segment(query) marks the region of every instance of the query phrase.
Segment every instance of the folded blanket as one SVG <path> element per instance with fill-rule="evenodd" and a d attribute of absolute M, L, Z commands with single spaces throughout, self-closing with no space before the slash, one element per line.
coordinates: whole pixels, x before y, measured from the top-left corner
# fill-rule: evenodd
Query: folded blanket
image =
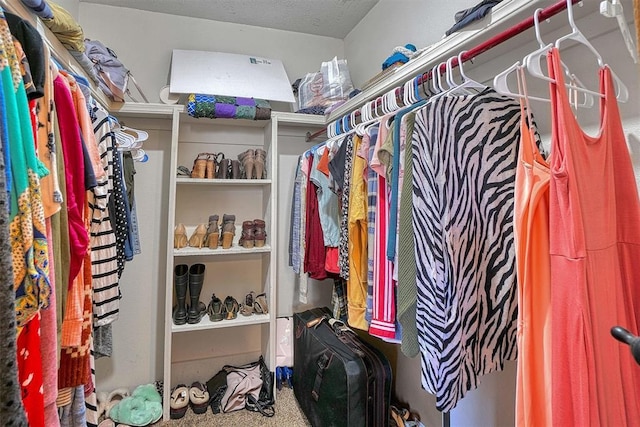
<path fill-rule="evenodd" d="M 188 98 L 187 107 L 187 113 L 192 117 L 241 119 L 254 120 L 266 120 L 270 119 L 271 107 L 267 100 L 256 99 L 252 98 L 224 96 L 200 94 L 190 94 Z"/>

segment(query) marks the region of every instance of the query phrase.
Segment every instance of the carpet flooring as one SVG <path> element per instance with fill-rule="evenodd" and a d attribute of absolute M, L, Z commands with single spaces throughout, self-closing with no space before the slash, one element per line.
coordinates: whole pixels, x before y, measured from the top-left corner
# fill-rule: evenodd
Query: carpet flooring
<path fill-rule="evenodd" d="M 292 389 L 284 388 L 277 392 L 275 408 L 275 414 L 272 418 L 265 417 L 258 413 L 242 410 L 224 414 L 213 414 L 209 409 L 205 414 L 197 415 L 190 408 L 182 419 L 161 422 L 154 424 L 154 427 L 204 427 L 219 426 L 224 427 L 228 426 L 259 427 L 310 427 L 311 425 L 306 418 L 300 409 Z"/>

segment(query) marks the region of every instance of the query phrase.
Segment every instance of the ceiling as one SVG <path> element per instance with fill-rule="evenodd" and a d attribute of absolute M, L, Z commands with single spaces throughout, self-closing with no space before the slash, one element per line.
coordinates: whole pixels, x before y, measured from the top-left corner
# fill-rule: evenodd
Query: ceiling
<path fill-rule="evenodd" d="M 354 27 L 375 5 L 379 0 L 79 0 L 81 2 L 115 6 L 218 21 L 278 29 L 343 39 Z"/>

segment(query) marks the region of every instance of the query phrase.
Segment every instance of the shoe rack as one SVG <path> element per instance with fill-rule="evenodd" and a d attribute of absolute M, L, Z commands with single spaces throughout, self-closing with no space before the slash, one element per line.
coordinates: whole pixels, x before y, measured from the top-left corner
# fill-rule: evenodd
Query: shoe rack
<path fill-rule="evenodd" d="M 305 143 L 305 134 L 324 128 L 324 117 L 289 113 L 274 112 L 271 120 L 265 121 L 194 119 L 181 112 L 182 106 L 173 105 L 125 103 L 115 115 L 129 125 L 150 131 L 150 141 L 157 141 L 151 148 L 151 161 L 140 168 L 140 174 L 153 176 L 154 180 L 137 179 L 136 200 L 161 199 L 155 204 L 163 207 L 161 212 L 153 210 L 155 224 L 142 224 L 148 231 L 143 237 L 143 255 L 148 261 L 138 263 L 138 257 L 127 270 L 127 300 L 136 305 L 130 298 L 146 298 L 157 302 L 158 311 L 144 314 L 149 320 L 129 320 L 143 329 L 149 328 L 149 341 L 158 340 L 158 359 L 154 359 L 154 346 L 146 353 L 132 349 L 137 354 L 150 354 L 150 360 L 117 362 L 131 366 L 148 365 L 150 380 L 158 379 L 154 367 L 161 369 L 163 382 L 163 420 L 169 420 L 170 390 L 180 384 L 190 385 L 194 381 L 205 382 L 226 364 L 237 365 L 257 360 L 261 354 L 271 370 L 275 372 L 276 316 L 289 316 L 294 308 L 296 280 L 287 264 L 291 193 L 297 156 L 312 144 Z M 210 321 L 207 313 L 198 323 L 177 325 L 173 322 L 172 311 L 177 302 L 174 289 L 174 270 L 177 265 L 191 266 L 204 264 L 204 276 L 199 301 L 208 305 L 214 292 L 221 301 L 232 295 L 241 305 L 247 293 L 265 294 L 268 313 L 245 316 L 239 313 L 233 320 Z M 262 179 L 219 179 L 193 178 L 177 175 L 177 166 L 185 166 L 190 171 L 198 154 L 202 152 L 223 152 L 226 158 L 235 160 L 239 154 L 251 148 L 260 148 L 266 151 L 266 177 Z M 173 247 L 175 225 L 184 223 L 188 240 L 199 224 L 207 224 L 210 215 L 218 215 L 220 224 L 225 213 L 235 215 L 235 235 L 230 249 L 185 247 L 177 250 Z M 244 221 L 265 220 L 266 240 L 264 246 L 248 249 L 238 245 Z M 139 311 L 124 310 L 123 315 L 138 316 Z M 151 270 L 157 279 L 148 284 Z M 153 308 L 154 304 L 145 302 L 145 306 Z M 280 170 L 280 161 L 286 168 Z M 149 220 L 144 215 L 139 220 Z M 118 371 L 119 376 L 128 374 Z"/>
<path fill-rule="evenodd" d="M 271 121 L 224 120 L 196 119 L 182 113 L 173 131 L 178 135 L 171 150 L 171 180 L 169 198 L 165 313 L 165 349 L 164 362 L 165 402 L 169 402 L 170 390 L 178 384 L 189 384 L 194 381 L 205 382 L 226 364 L 238 365 L 254 361 L 262 354 L 271 370 L 275 369 L 275 262 L 276 210 L 276 190 L 272 178 L 277 175 L 276 142 L 272 134 Z M 213 294 L 223 302 L 228 297 L 234 297 L 240 306 L 248 293 L 265 294 L 268 313 L 244 315 L 239 312 L 234 318 L 214 321 L 206 314 L 196 323 L 175 324 L 171 313 L 178 302 L 174 284 L 174 268 L 179 265 L 204 264 L 204 279 L 199 299 L 206 307 L 211 303 Z M 184 166 L 191 171 L 199 153 L 223 153 L 225 159 L 237 160 L 240 153 L 261 148 L 266 154 L 263 178 L 196 178 L 176 175 L 178 166 Z M 177 224 L 184 224 L 188 240 L 200 224 L 207 226 L 211 215 L 219 215 L 218 230 L 222 237 L 221 225 L 224 215 L 235 215 L 235 233 L 230 247 L 210 249 L 205 242 L 202 247 L 174 248 L 174 231 Z M 261 220 L 265 221 L 266 240 L 263 246 L 244 247 L 239 245 L 243 222 Z M 164 405 L 165 420 L 169 411 L 169 405 Z M 187 305 L 191 302 L 188 290 L 186 296 Z"/>

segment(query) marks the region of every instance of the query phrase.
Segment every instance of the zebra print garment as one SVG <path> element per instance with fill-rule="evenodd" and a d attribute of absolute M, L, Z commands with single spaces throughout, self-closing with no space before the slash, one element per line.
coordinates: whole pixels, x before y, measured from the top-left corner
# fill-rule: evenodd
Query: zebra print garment
<path fill-rule="evenodd" d="M 520 111 L 519 104 L 498 94 L 491 88 L 477 95 L 439 98 L 418 111 L 412 141 L 413 173 L 413 219 L 418 290 L 417 301 L 417 321 L 422 367 L 422 387 L 436 396 L 437 408 L 442 411 L 451 410 L 464 395 L 479 384 L 479 376 L 503 368 L 504 361 L 516 358 L 517 289 L 516 284 L 513 218 L 514 186 Z"/>

